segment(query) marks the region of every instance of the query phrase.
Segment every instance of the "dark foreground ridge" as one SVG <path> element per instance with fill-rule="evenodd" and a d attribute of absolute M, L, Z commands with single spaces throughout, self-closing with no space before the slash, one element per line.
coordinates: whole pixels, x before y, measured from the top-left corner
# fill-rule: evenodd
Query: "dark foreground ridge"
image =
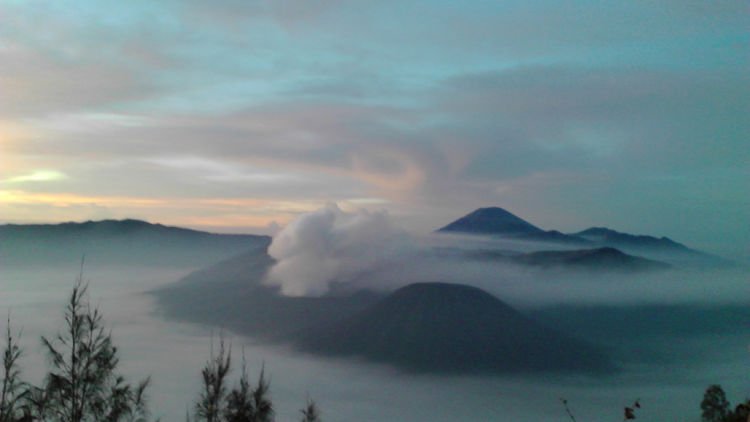
<path fill-rule="evenodd" d="M 418 283 L 403 287 L 362 312 L 338 324 L 313 330 L 302 337 L 297 343 L 300 348 L 312 352 L 333 355 L 357 356 L 372 360 L 391 364 L 410 371 L 444 373 L 476 373 L 480 374 L 531 371 L 604 371 L 613 369 L 612 364 L 601 352 L 584 342 L 572 339 L 540 325 L 483 290 L 465 285 L 442 283 Z"/>

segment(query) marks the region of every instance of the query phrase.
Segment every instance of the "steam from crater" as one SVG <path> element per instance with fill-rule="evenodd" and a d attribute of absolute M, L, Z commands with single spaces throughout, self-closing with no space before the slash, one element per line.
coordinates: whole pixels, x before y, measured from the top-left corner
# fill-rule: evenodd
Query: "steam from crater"
<path fill-rule="evenodd" d="M 330 204 L 323 208 L 303 215 L 290 223 L 275 236 L 269 248 L 269 253 L 277 262 L 270 271 L 265 281 L 266 284 L 280 286 L 282 294 L 289 296 L 319 296 L 325 294 L 333 283 L 344 283 L 362 274 L 380 267 L 409 248 L 410 242 L 408 234 L 393 224 L 387 212 L 383 211 L 372 212 L 364 210 L 352 212 L 344 212 L 335 204 Z"/>

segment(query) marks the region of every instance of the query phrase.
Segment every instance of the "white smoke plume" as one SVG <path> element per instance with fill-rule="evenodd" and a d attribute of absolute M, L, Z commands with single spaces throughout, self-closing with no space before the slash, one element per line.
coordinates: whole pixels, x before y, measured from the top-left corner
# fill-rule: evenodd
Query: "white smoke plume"
<path fill-rule="evenodd" d="M 386 211 L 371 212 L 364 210 L 352 212 L 344 212 L 335 204 L 330 204 L 323 208 L 303 215 L 290 223 L 275 236 L 269 248 L 269 254 L 277 261 L 265 280 L 266 284 L 280 286 L 282 294 L 289 296 L 319 296 L 325 294 L 333 283 L 345 283 L 362 274 L 380 267 L 410 248 L 409 236 L 405 232 L 394 225 Z"/>

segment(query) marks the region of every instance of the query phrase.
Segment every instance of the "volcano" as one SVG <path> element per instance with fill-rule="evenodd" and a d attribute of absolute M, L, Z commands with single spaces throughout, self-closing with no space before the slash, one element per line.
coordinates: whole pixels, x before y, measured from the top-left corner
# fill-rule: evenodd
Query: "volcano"
<path fill-rule="evenodd" d="M 361 357 L 369 360 L 387 363 L 408 371 L 439 373 L 499 373 L 555 370 L 600 371 L 613 369 L 611 363 L 599 350 L 584 342 L 560 334 L 537 323 L 483 290 L 465 285 L 442 283 L 415 283 L 399 289 L 364 311 L 338 324 L 310 331 L 298 344 L 301 349 L 316 353 Z"/>

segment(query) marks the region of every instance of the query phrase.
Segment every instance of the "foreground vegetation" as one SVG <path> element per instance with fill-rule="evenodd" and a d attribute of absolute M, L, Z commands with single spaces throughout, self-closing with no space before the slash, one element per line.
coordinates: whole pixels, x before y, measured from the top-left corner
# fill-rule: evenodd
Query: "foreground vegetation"
<path fill-rule="evenodd" d="M 726 398 L 725 392 L 720 385 L 711 385 L 706 391 L 703 399 L 700 405 L 702 412 L 702 420 L 705 422 L 750 422 L 750 398 L 743 403 L 738 404 L 733 411 L 730 403 Z"/>
<path fill-rule="evenodd" d="M 64 328 L 53 338 L 42 337 L 42 346 L 48 357 L 49 367 L 41 385 L 32 385 L 21 378 L 19 363 L 22 353 L 18 340 L 19 335 L 13 332 L 9 318 L 6 330 L 4 351 L 2 357 L 2 383 L 0 391 L 0 422 L 54 421 L 59 422 L 148 422 L 151 418 L 145 398 L 150 379 L 131 384 L 118 371 L 118 351 L 104 326 L 101 313 L 89 305 L 86 285 L 80 275 L 66 304 L 64 312 Z M 232 355 L 223 338 L 219 342 L 217 354 L 213 352 L 201 372 L 201 391 L 192 411 L 185 415 L 187 422 L 274 422 L 275 409 L 270 396 L 270 386 L 263 368 L 255 382 L 251 383 L 243 357 L 239 382 L 230 389 L 229 376 L 232 366 Z M 750 399 L 732 408 L 722 388 L 718 385 L 712 385 L 706 391 L 700 406 L 702 422 L 750 422 Z M 314 401 L 308 399 L 301 411 L 301 422 L 320 422 L 320 412 Z M 636 410 L 641 408 L 637 400 L 633 405 L 624 409 L 624 420 L 636 419 Z M 565 412 L 572 421 L 577 422 L 564 399 Z"/>
<path fill-rule="evenodd" d="M 106 331 L 100 312 L 89 304 L 86 285 L 80 275 L 66 304 L 64 312 L 64 328 L 53 338 L 42 337 L 42 346 L 48 357 L 49 367 L 41 385 L 32 385 L 21 378 L 19 362 L 22 353 L 17 334 L 13 332 L 9 317 L 5 338 L 5 347 L 2 358 L 2 385 L 0 389 L 0 422 L 52 421 L 57 422 L 146 422 L 151 420 L 146 399 L 146 392 L 150 378 L 131 385 L 118 371 L 119 358 L 110 333 Z M 228 377 L 231 369 L 231 353 L 221 339 L 218 354 L 212 355 L 201 372 L 202 378 L 201 392 L 194 406 L 193 412 L 186 415 L 187 421 L 204 422 L 270 422 L 274 420 L 274 407 L 270 397 L 270 385 L 262 370 L 255 385 L 251 385 L 243 358 L 242 373 L 238 384 L 230 389 Z M 310 399 L 300 411 L 302 422 L 320 422 L 320 413 L 315 403 Z"/>
<path fill-rule="evenodd" d="M 149 416 L 145 400 L 145 393 L 149 379 L 130 385 L 117 370 L 119 360 L 117 350 L 103 324 L 102 317 L 98 310 L 89 306 L 85 287 L 80 277 L 67 302 L 64 313 L 64 329 L 53 338 L 42 337 L 42 344 L 48 357 L 49 368 L 41 386 L 31 385 L 20 378 L 19 361 L 22 352 L 9 320 L 6 332 L 6 346 L 3 356 L 3 381 L 0 396 L 0 422 L 39 421 L 83 422 L 88 421 L 147 421 Z"/>

